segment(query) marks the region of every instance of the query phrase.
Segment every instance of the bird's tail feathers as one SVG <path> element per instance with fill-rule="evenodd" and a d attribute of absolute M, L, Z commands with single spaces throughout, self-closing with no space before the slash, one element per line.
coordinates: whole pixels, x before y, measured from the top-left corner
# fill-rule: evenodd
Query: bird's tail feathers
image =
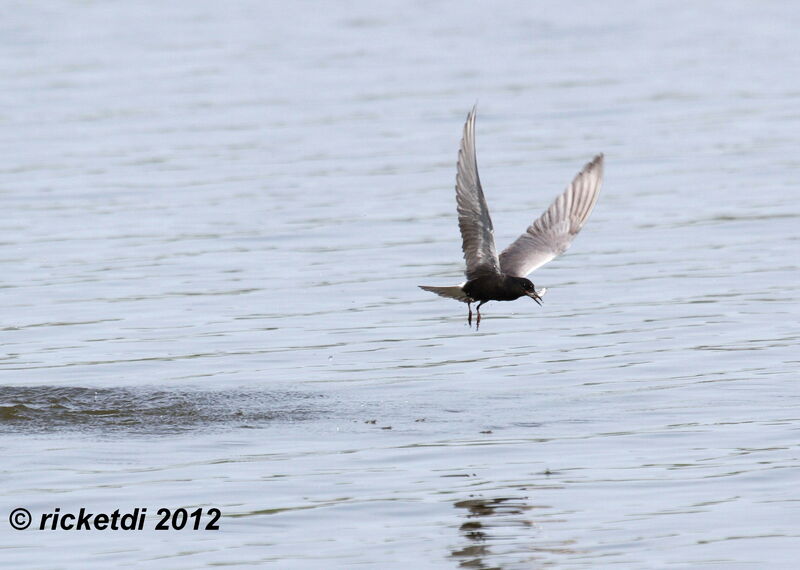
<path fill-rule="evenodd" d="M 430 286 L 418 286 L 423 290 L 432 292 L 440 296 L 457 300 L 463 302 L 470 302 L 469 298 L 463 290 L 461 285 L 457 286 L 444 287 Z"/>

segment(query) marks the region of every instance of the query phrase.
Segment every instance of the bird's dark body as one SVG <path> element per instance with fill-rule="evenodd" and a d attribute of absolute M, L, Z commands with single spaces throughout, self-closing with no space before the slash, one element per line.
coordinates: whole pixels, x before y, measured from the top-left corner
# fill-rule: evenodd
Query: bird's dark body
<path fill-rule="evenodd" d="M 490 301 L 512 301 L 527 295 L 523 282 L 531 283 L 527 279 L 501 274 L 491 274 L 478 277 L 466 282 L 462 287 L 463 291 L 474 301 L 484 303 Z"/>
<path fill-rule="evenodd" d="M 472 317 L 471 302 L 478 302 L 477 309 L 477 325 L 479 325 L 481 317 L 480 310 L 481 306 L 489 301 L 512 301 L 524 296 L 532 297 L 537 303 L 541 304 L 541 299 L 537 293 L 532 282 L 528 279 L 500 273 L 487 272 L 466 282 L 460 289 L 469 297 L 466 301 L 468 305 L 468 321 L 471 325 Z"/>

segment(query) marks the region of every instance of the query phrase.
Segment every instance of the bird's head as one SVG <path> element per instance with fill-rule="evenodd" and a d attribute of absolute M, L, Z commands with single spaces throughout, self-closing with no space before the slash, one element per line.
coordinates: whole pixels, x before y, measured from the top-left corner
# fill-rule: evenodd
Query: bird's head
<path fill-rule="evenodd" d="M 531 281 L 526 278 L 517 278 L 517 282 L 522 289 L 522 294 L 530 297 L 540 305 L 542 304 L 540 295 L 537 292 L 534 285 Z"/>

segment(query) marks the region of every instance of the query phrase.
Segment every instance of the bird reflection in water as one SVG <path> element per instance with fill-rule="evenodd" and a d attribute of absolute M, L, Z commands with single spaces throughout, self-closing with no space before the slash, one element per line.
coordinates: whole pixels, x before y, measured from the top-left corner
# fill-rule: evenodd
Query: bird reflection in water
<path fill-rule="evenodd" d="M 541 555 L 545 553 L 573 552 L 563 546 L 555 547 L 551 545 L 535 546 L 531 544 L 532 532 L 537 525 L 529 515 L 529 511 L 536 508 L 543 509 L 548 507 L 530 505 L 526 497 L 501 497 L 497 498 L 472 498 L 455 502 L 455 508 L 466 510 L 466 520 L 459 527 L 462 536 L 468 540 L 467 545 L 453 550 L 450 556 L 460 560 L 459 566 L 463 568 L 475 568 L 485 570 L 501 569 L 513 565 L 525 564 L 527 568 L 533 562 L 543 562 Z"/>

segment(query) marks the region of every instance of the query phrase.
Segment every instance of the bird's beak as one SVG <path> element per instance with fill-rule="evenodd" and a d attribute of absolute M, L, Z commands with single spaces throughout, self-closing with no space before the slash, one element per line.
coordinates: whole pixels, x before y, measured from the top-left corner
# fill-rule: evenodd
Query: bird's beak
<path fill-rule="evenodd" d="M 542 300 L 539 294 L 534 290 L 534 291 L 527 293 L 525 293 L 541 306 L 542 304 Z"/>

